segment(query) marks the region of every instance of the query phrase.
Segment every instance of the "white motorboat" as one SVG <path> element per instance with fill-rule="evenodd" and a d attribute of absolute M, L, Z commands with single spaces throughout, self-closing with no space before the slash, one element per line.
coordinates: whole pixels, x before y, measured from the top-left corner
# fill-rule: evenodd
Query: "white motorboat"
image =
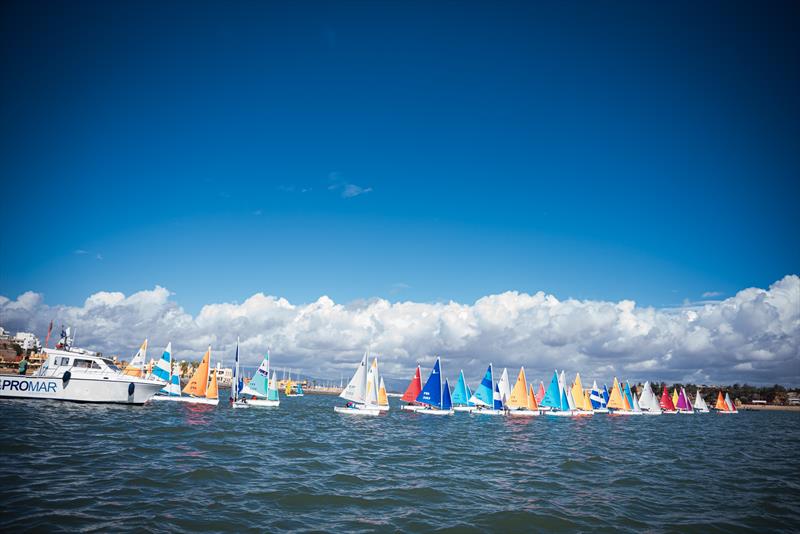
<path fill-rule="evenodd" d="M 141 405 L 148 401 L 164 386 L 164 382 L 151 378 L 145 378 L 126 375 L 110 360 L 85 349 L 44 349 L 48 359 L 34 375 L 0 375 L 0 398 L 15 398 L 44 399 L 94 403 L 112 403 Z"/>

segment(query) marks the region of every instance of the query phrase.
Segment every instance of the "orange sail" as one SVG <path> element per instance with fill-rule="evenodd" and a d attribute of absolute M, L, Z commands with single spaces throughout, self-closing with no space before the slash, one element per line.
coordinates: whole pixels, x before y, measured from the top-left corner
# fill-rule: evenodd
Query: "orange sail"
<path fill-rule="evenodd" d="M 528 403 L 527 398 L 527 385 L 524 367 L 521 367 L 515 384 L 508 401 L 507 406 L 515 409 L 526 408 Z"/>
<path fill-rule="evenodd" d="M 623 397 L 620 392 L 620 388 L 619 383 L 616 377 L 615 377 L 607 405 L 608 408 L 621 410 L 625 408 L 623 401 Z"/>
<path fill-rule="evenodd" d="M 209 399 L 218 399 L 218 383 L 217 378 L 216 371 L 211 372 L 211 379 L 206 392 L 205 396 Z"/>
<path fill-rule="evenodd" d="M 183 390 L 184 394 L 202 397 L 206 395 L 207 386 L 209 377 L 210 359 L 210 352 L 211 348 L 210 345 L 201 362 L 195 371 L 190 380 Z"/>
<path fill-rule="evenodd" d="M 534 387 L 532 383 L 529 388 L 527 399 L 527 409 L 533 411 L 539 410 L 539 408 L 534 391 Z"/>
<path fill-rule="evenodd" d="M 729 409 L 725 401 L 721 391 L 718 394 L 718 396 L 715 407 L 717 410 L 724 411 L 729 411 Z"/>

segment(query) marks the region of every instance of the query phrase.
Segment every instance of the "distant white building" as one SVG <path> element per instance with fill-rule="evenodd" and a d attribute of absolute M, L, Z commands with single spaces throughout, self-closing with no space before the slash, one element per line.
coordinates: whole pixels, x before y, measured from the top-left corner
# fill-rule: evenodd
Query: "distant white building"
<path fill-rule="evenodd" d="M 38 351 L 42 348 L 38 338 L 34 334 L 26 332 L 17 332 L 14 338 L 24 351 L 34 349 Z"/>

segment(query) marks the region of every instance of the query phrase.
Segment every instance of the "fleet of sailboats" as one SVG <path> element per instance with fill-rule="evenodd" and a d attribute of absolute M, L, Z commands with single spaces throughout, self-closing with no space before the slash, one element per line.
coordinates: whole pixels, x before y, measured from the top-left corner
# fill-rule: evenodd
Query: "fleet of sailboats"
<path fill-rule="evenodd" d="M 555 370 L 548 388 L 540 380 L 537 392 L 533 382 L 529 384 L 524 367 L 520 368 L 512 388 L 506 368 L 495 382 L 493 365 L 489 364 L 476 390 L 472 392 L 466 381 L 463 370 L 459 371 L 456 387 L 451 390 L 449 380 L 443 375 L 441 358 L 437 357 L 423 386 L 421 379 L 421 370 L 419 364 L 401 399 L 401 409 L 426 415 L 452 415 L 456 412 L 523 417 L 533 417 L 543 414 L 559 417 L 575 417 L 599 414 L 630 415 L 692 414 L 712 412 L 699 389 L 692 404 L 685 387 L 675 386 L 671 395 L 664 385 L 659 398 L 648 380 L 636 392 L 628 381 L 620 382 L 615 376 L 610 390 L 603 384 L 602 391 L 595 380 L 590 388 L 584 388 L 580 373 L 576 373 L 574 381 L 567 385 L 564 371 Z M 217 377 L 211 366 L 211 346 L 206 352 L 185 387 L 181 390 L 179 374 L 175 372 L 171 344 L 167 344 L 162 355 L 149 372 L 144 371 L 138 356 L 146 354 L 147 344 L 146 339 L 137 353 L 131 372 L 136 369 L 149 379 L 163 381 L 163 388 L 152 400 L 217 405 L 219 401 Z M 339 396 L 348 401 L 346 405 L 333 408 L 336 413 L 374 416 L 390 410 L 387 389 L 376 357 L 370 362 L 366 352 L 350 380 Z M 268 351 L 252 378 L 245 384 L 240 368 L 239 343 L 237 338 L 231 388 L 231 404 L 232 408 L 278 407 L 280 403 L 277 373 L 270 370 L 270 356 Z M 739 413 L 727 392 L 719 391 L 713 411 L 726 414 Z M 295 392 L 290 369 L 285 390 Z"/>

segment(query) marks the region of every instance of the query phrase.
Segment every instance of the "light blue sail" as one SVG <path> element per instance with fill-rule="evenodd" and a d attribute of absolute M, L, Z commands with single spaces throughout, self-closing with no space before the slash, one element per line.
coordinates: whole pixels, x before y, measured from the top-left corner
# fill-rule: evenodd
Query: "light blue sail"
<path fill-rule="evenodd" d="M 538 404 L 543 407 L 550 407 L 558 409 L 561 407 L 561 391 L 559 386 L 558 375 L 554 370 L 554 375 L 542 401 Z"/>
<path fill-rule="evenodd" d="M 299 383 L 295 384 L 296 394 L 299 395 L 303 395 L 304 393 L 304 392 L 300 383 L 298 382 Z"/>
<path fill-rule="evenodd" d="M 571 409 L 569 405 L 569 401 L 568 401 L 566 389 L 564 388 L 565 389 L 561 389 L 561 394 L 560 409 L 563 411 L 568 411 Z"/>
<path fill-rule="evenodd" d="M 278 401 L 279 399 L 279 393 L 277 388 L 269 387 L 267 395 L 267 399 L 273 401 Z M 273 381 L 271 382 L 277 383 L 276 374 L 277 373 L 273 372 Z"/>
<path fill-rule="evenodd" d="M 169 389 L 163 388 L 161 391 L 168 393 L 168 395 L 173 396 L 181 396 L 180 379 L 178 375 L 173 375 L 171 381 L 172 387 Z"/>
<path fill-rule="evenodd" d="M 445 380 L 443 392 L 443 397 L 441 407 L 444 410 L 451 410 L 453 405 L 451 394 L 449 386 L 449 382 L 446 378 Z"/>
<path fill-rule="evenodd" d="M 440 360 L 438 357 L 424 386 L 417 397 L 416 401 L 421 403 L 436 406 L 440 406 L 442 399 L 442 386 L 440 368 Z"/>
<path fill-rule="evenodd" d="M 458 381 L 455 388 L 452 393 L 452 400 L 453 404 L 474 406 L 474 403 L 470 402 L 471 393 L 465 381 L 463 371 L 463 369 L 459 375 Z"/>
<path fill-rule="evenodd" d="M 632 394 L 629 383 L 626 380 L 625 384 L 624 393 L 629 405 L 632 409 L 634 405 Z"/>
<path fill-rule="evenodd" d="M 500 393 L 498 384 L 495 384 L 495 388 L 493 396 L 493 408 L 496 410 L 503 410 L 504 406 L 501 393 Z"/>
<path fill-rule="evenodd" d="M 470 403 L 485 406 L 493 406 L 493 398 L 494 394 L 492 365 L 490 364 L 487 369 L 485 374 L 480 384 L 474 393 L 469 399 Z"/>

